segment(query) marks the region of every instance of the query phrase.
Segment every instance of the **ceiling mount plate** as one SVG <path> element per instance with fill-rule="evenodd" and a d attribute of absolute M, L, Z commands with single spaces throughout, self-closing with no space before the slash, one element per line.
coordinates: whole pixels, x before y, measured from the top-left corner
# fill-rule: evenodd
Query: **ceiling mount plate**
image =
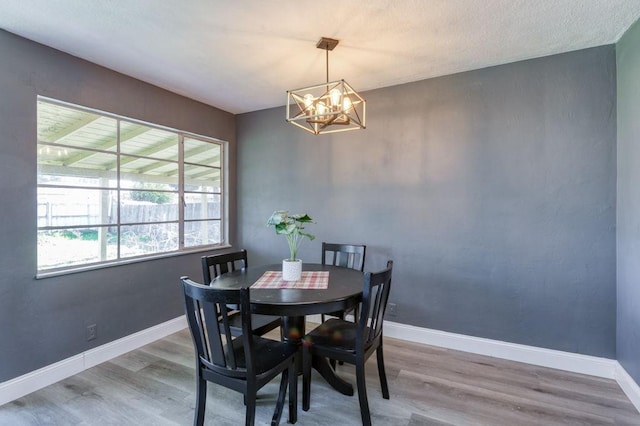
<path fill-rule="evenodd" d="M 339 40 L 323 37 L 318 41 L 318 42 L 316 46 L 317 48 L 330 51 L 334 49 L 338 44 Z"/>

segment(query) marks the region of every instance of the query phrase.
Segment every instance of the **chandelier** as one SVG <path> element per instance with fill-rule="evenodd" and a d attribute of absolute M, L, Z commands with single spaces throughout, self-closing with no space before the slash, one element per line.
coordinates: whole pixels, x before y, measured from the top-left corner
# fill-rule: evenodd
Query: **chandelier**
<path fill-rule="evenodd" d="M 316 135 L 321 134 L 332 133 L 365 128 L 366 102 L 345 80 L 329 81 L 329 51 L 334 49 L 339 42 L 338 40 L 322 37 L 315 47 L 326 50 L 326 82 L 294 90 L 287 91 L 286 120 L 290 123 Z"/>

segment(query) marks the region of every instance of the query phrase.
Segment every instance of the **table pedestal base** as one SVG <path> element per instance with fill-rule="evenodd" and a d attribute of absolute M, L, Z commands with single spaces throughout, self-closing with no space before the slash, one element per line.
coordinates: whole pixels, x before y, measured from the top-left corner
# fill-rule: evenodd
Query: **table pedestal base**
<path fill-rule="evenodd" d="M 314 356 L 312 359 L 312 367 L 317 370 L 320 374 L 334 389 L 343 394 L 349 396 L 354 396 L 354 391 L 353 386 L 336 375 L 333 369 L 326 358 Z"/>
<path fill-rule="evenodd" d="M 335 389 L 342 394 L 349 396 L 354 396 L 354 391 L 353 386 L 349 383 L 338 377 L 326 358 L 318 357 L 314 356 L 312 360 L 312 367 L 317 370 L 322 377 Z M 300 346 L 305 333 L 305 316 L 299 317 L 283 317 L 283 340 L 294 345 Z M 298 356 L 297 363 L 298 374 L 302 374 L 302 367 L 301 356 Z"/>

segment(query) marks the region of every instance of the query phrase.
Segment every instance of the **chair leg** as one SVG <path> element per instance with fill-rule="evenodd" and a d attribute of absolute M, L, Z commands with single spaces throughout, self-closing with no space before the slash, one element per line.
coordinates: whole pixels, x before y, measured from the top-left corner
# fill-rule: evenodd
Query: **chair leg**
<path fill-rule="evenodd" d="M 255 420 L 256 402 L 257 390 L 254 383 L 252 387 L 252 385 L 247 383 L 246 400 L 245 398 L 246 404 L 246 417 L 245 426 L 254 426 Z"/>
<path fill-rule="evenodd" d="M 336 316 L 340 319 L 345 320 L 346 316 L 346 312 L 341 312 Z M 336 360 L 331 359 L 330 362 L 331 365 L 334 371 L 336 370 Z M 342 361 L 338 361 L 339 366 L 340 365 L 344 365 L 344 362 Z"/>
<path fill-rule="evenodd" d="M 272 426 L 276 426 L 279 424 L 283 410 L 283 408 L 287 387 L 289 370 L 288 369 L 281 372 L 281 379 L 277 401 L 271 424 Z"/>
<path fill-rule="evenodd" d="M 371 426 L 371 421 L 370 414 L 367 397 L 366 389 L 365 374 L 365 370 L 364 366 L 365 362 L 363 358 L 358 358 L 356 365 L 356 377 L 361 415 L 363 426 Z"/>
<path fill-rule="evenodd" d="M 294 424 L 297 422 L 297 385 L 298 381 L 297 366 L 297 355 L 293 358 L 292 363 L 289 368 L 289 423 Z"/>
<path fill-rule="evenodd" d="M 204 423 L 204 418 L 206 405 L 207 387 L 207 381 L 201 378 L 202 377 L 197 377 L 196 401 L 196 405 L 194 419 L 194 426 L 202 426 Z"/>
<path fill-rule="evenodd" d="M 303 411 L 308 411 L 310 407 L 310 391 L 311 373 L 312 355 L 309 348 L 303 343 L 302 348 L 303 358 L 302 362 L 303 366 Z"/>
<path fill-rule="evenodd" d="M 389 393 L 384 363 L 383 352 L 383 347 L 381 343 L 376 350 L 377 356 L 377 360 L 379 376 L 382 390 L 382 394 L 384 399 L 390 399 Z"/>

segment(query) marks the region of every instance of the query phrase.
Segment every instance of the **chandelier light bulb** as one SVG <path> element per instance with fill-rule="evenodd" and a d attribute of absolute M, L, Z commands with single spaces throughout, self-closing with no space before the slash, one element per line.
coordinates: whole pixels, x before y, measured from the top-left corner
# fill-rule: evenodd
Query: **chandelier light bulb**
<path fill-rule="evenodd" d="M 317 115 L 318 114 L 322 116 L 327 112 L 327 108 L 325 104 L 322 102 L 318 102 L 316 106 Z M 321 119 L 323 118 L 321 117 L 320 117 Z"/>
<path fill-rule="evenodd" d="M 342 111 L 345 113 L 349 112 L 353 107 L 353 104 L 351 100 L 348 96 L 344 96 L 343 103 Z"/>
<path fill-rule="evenodd" d="M 315 99 L 313 95 L 308 93 L 309 94 L 304 95 L 304 99 L 305 109 L 309 111 L 312 111 L 313 109 L 313 103 Z"/>
<path fill-rule="evenodd" d="M 337 88 L 335 88 L 330 91 L 330 95 L 331 105 L 332 106 L 336 107 L 340 105 L 340 101 L 341 93 Z"/>

